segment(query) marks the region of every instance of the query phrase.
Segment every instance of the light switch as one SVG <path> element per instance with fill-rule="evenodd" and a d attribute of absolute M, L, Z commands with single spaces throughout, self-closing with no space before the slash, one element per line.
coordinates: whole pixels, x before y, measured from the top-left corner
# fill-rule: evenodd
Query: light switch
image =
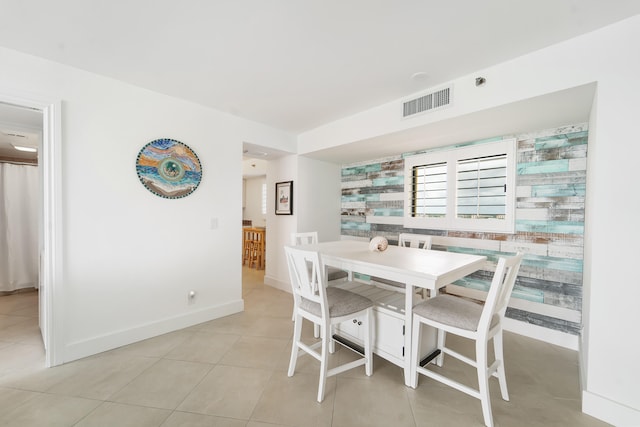
<path fill-rule="evenodd" d="M 214 217 L 215 218 L 211 218 L 211 224 L 210 228 L 213 230 L 218 228 L 218 218 Z"/>

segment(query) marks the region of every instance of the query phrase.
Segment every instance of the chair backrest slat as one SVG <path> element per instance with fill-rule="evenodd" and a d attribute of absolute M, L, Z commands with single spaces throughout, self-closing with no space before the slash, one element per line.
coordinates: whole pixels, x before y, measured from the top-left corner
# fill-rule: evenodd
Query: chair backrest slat
<path fill-rule="evenodd" d="M 316 230 L 312 232 L 291 233 L 291 246 L 295 246 L 307 244 L 314 244 L 318 243 L 318 234 Z"/>
<path fill-rule="evenodd" d="M 398 244 L 399 246 L 415 248 L 429 249 L 431 248 L 432 238 L 430 235 L 415 234 L 407 233 L 400 233 L 399 235 Z"/>

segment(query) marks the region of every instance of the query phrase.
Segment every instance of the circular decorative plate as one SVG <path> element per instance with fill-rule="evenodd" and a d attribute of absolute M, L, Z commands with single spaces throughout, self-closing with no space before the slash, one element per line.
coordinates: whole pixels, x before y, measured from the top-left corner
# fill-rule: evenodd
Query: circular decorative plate
<path fill-rule="evenodd" d="M 200 161 L 195 153 L 184 143 L 171 139 L 157 139 L 145 145 L 138 154 L 136 165 L 137 175 L 144 186 L 155 195 L 165 198 L 175 199 L 185 197 L 192 193 L 200 183 L 202 174 Z"/>

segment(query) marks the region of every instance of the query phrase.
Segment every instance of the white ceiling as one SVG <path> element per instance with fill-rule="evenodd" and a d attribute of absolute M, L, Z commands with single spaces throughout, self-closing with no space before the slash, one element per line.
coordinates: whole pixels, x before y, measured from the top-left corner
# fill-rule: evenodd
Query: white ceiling
<path fill-rule="evenodd" d="M 98 0 L 16 1 L 0 0 L 3 22 L 0 28 L 0 45 L 111 77 L 153 90 L 189 100 L 294 133 L 312 129 L 323 124 L 408 95 L 640 13 L 640 0 L 548 0 L 526 1 L 500 0 L 406 0 L 402 1 L 342 0 L 193 0 L 180 2 L 173 0 L 103 1 Z M 427 77 L 411 79 L 415 72 L 424 72 Z"/>
<path fill-rule="evenodd" d="M 40 143 L 43 120 L 42 112 L 0 103 L 0 157 L 29 161 L 37 159 L 37 153 L 20 151 L 15 149 L 14 145 L 38 149 Z"/>

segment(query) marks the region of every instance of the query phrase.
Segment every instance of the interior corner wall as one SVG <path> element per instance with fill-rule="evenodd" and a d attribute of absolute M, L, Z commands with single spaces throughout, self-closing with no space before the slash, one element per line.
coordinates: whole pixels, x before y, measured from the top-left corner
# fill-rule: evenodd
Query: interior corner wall
<path fill-rule="evenodd" d="M 335 196 L 340 194 L 341 184 L 341 166 L 336 164 L 303 157 L 299 157 L 299 188 L 298 197 L 299 203 L 298 232 L 317 231 L 319 241 L 340 240 L 340 198 Z"/>
<path fill-rule="evenodd" d="M 62 100 L 62 138 L 61 145 L 63 234 L 61 238 L 64 266 L 61 283 L 61 300 L 54 301 L 58 310 L 64 304 L 62 325 L 56 325 L 56 347 L 63 349 L 59 361 L 66 362 L 242 310 L 240 221 L 242 214 L 242 141 L 251 140 L 273 146 L 279 140 L 285 148 L 293 144 L 290 136 L 270 128 L 194 104 L 43 59 L 0 48 L 0 93 L 26 98 L 30 96 Z M 136 156 L 144 145 L 157 138 L 172 138 L 183 142 L 196 152 L 202 164 L 202 181 L 193 194 L 180 199 L 165 199 L 154 195 L 143 186 L 136 175 Z M 190 290 L 196 291 L 196 300 L 190 303 L 187 296 Z"/>
<path fill-rule="evenodd" d="M 456 117 L 590 83 L 597 82 L 597 112 L 590 123 L 589 158 L 585 244 L 589 251 L 585 268 L 589 290 L 589 301 L 583 312 L 588 321 L 582 342 L 586 347 L 585 358 L 582 411 L 615 425 L 640 425 L 640 394 L 637 389 L 637 380 L 640 376 L 640 347 L 630 333 L 640 321 L 640 311 L 636 308 L 640 297 L 640 287 L 636 286 L 637 242 L 640 241 L 640 229 L 637 225 L 638 199 L 629 193 L 630 179 L 637 167 L 640 150 L 637 140 L 637 122 L 640 112 L 637 96 L 640 91 L 640 55 L 635 55 L 630 47 L 640 43 L 640 14 L 618 23 L 465 76 L 452 82 L 455 87 L 454 106 L 411 121 L 402 121 L 398 114 L 399 100 L 329 124 L 298 136 L 299 153 L 303 154 L 398 131 L 404 128 Z M 480 91 L 473 87 L 473 77 L 479 73 L 485 77 L 489 83 Z"/>

